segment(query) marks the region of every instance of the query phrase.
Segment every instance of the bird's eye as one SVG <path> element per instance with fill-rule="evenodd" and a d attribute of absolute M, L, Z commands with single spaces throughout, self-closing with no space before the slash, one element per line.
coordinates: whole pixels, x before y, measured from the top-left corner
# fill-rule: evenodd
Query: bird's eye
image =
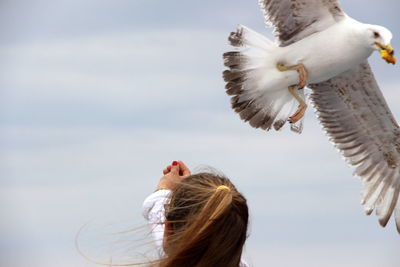
<path fill-rule="evenodd" d="M 380 36 L 381 35 L 377 32 L 374 32 L 374 38 L 379 38 Z"/>
<path fill-rule="evenodd" d="M 392 51 L 389 52 L 389 55 L 394 56 L 395 53 L 393 49 Z"/>

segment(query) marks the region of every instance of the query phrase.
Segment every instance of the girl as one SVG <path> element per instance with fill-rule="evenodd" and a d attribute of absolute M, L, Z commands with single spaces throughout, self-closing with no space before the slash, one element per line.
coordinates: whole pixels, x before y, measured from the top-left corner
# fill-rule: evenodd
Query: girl
<path fill-rule="evenodd" d="M 249 266 L 241 258 L 243 247 L 247 237 L 248 217 L 248 210 L 246 199 L 238 192 L 233 184 L 226 178 L 219 175 L 207 173 L 192 174 L 182 161 L 175 161 L 162 171 L 164 175 L 157 186 L 157 190 L 144 200 L 143 209 L 144 216 L 152 225 L 152 235 L 155 239 L 159 250 L 160 258 L 156 265 L 160 267 L 245 267 Z"/>

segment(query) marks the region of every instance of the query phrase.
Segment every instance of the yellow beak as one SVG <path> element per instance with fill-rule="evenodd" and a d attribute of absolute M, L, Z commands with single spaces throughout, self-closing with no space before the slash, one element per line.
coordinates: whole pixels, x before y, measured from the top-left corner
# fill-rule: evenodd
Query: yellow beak
<path fill-rule="evenodd" d="M 396 65 L 396 59 L 394 55 L 394 51 L 393 47 L 389 44 L 390 45 L 384 46 L 382 45 L 377 43 L 377 45 L 380 49 L 380 52 L 383 59 L 387 61 L 386 62 L 394 65 L 395 63 Z"/>

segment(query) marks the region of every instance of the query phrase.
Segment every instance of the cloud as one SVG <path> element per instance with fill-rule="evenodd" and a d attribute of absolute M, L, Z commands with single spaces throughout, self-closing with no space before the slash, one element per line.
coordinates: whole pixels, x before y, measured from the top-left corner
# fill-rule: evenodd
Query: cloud
<path fill-rule="evenodd" d="M 215 96 L 218 89 L 223 93 L 222 81 L 221 88 L 215 88 L 215 82 L 220 79 L 222 66 L 220 47 L 215 48 L 213 44 L 222 43 L 221 37 L 214 33 L 196 32 L 168 32 L 136 33 L 129 32 L 121 35 L 96 37 L 63 41 L 56 41 L 27 45 L 4 47 L 0 57 L 6 67 L 0 81 L 4 87 L 14 89 L 5 92 L 6 101 L 2 109 L 20 113 L 15 107 L 24 104 L 25 109 L 31 109 L 34 114 L 44 110 L 51 110 L 59 116 L 68 116 L 68 114 L 62 114 L 59 110 L 70 110 L 76 117 L 81 110 L 83 117 L 88 110 L 99 110 L 105 116 L 115 113 L 132 114 L 145 111 L 158 110 L 163 107 L 177 106 L 198 100 L 203 102 Z M 206 78 L 206 68 L 215 69 L 215 75 Z M 209 41 L 209 44 L 200 44 L 194 37 Z M 208 61 L 209 54 L 213 55 L 214 60 Z M 46 116 L 43 111 L 39 116 Z"/>
<path fill-rule="evenodd" d="M 378 243 L 356 243 L 351 242 L 344 244 L 334 244 L 324 245 L 316 244 L 300 245 L 295 245 L 287 247 L 266 245 L 256 248 L 248 248 L 248 252 L 255 252 L 254 249 L 259 252 L 254 253 L 257 257 L 253 258 L 254 263 L 256 262 L 262 266 L 279 266 L 316 267 L 320 266 L 333 267 L 339 266 L 348 267 L 371 267 L 382 266 L 393 267 L 397 266 L 400 259 L 396 253 L 394 244 L 385 251 L 381 251 L 381 247 L 386 247 L 386 244 Z M 382 252 L 377 253 L 378 250 Z"/>

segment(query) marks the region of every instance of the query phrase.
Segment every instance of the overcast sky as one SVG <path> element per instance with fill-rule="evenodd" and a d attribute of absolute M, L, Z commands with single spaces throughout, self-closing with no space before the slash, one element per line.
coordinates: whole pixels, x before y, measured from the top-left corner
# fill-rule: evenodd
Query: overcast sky
<path fill-rule="evenodd" d="M 392 220 L 385 230 L 378 225 L 376 216 L 366 217 L 360 202 L 361 182 L 351 175 L 353 170 L 347 166 L 325 136 L 311 109 L 307 110 L 304 133 L 298 136 L 285 128 L 280 132 L 266 132 L 254 129 L 243 123 L 231 109 L 222 78 L 222 53 L 228 50 L 227 37 L 239 22 L 272 38 L 272 29 L 266 29 L 256 1 L 219 1 L 77 0 L 1 0 L 0 5 L 0 165 L 0 233 L 1 265 L 13 267 L 95 266 L 81 257 L 74 248 L 74 238 L 80 227 L 89 221 L 117 223 L 128 220 L 130 226 L 141 226 L 144 222 L 140 216 L 142 200 L 154 189 L 164 167 L 174 160 L 183 160 L 192 168 L 210 164 L 228 175 L 249 200 L 252 224 L 246 255 L 253 266 L 301 266 L 396 267 L 400 261 L 400 240 Z M 342 7 L 351 16 L 361 21 L 388 27 L 394 33 L 393 48 L 400 48 L 400 32 L 398 12 L 400 4 L 397 0 L 366 1 L 360 0 L 342 0 Z M 382 90 L 395 116 L 400 119 L 399 67 L 386 64 L 375 52 L 370 61 Z"/>

